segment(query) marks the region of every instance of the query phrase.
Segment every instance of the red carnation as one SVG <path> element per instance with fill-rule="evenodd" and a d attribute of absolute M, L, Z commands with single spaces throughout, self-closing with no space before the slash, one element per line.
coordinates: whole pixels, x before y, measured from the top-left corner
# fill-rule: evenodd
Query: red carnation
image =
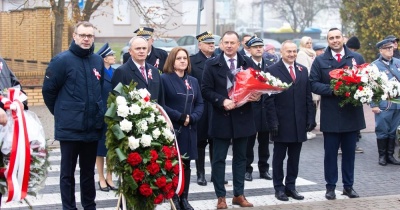
<path fill-rule="evenodd" d="M 5 173 L 4 175 L 6 168 L 0 168 L 0 177 L 1 179 L 5 178 Z"/>
<path fill-rule="evenodd" d="M 360 85 L 358 88 L 359 91 L 362 91 L 363 89 L 362 85 L 361 87 Z"/>
<path fill-rule="evenodd" d="M 172 189 L 173 185 L 172 187 L 172 183 L 168 183 L 164 186 L 163 191 L 167 193 L 168 192 Z"/>
<path fill-rule="evenodd" d="M 163 200 L 164 198 L 162 194 L 159 194 L 159 195 L 155 197 L 154 202 L 154 204 L 160 204 Z"/>
<path fill-rule="evenodd" d="M 145 175 L 146 174 L 142 171 L 138 169 L 135 169 L 132 174 L 132 176 L 136 182 L 139 182 L 143 180 Z"/>
<path fill-rule="evenodd" d="M 345 95 L 346 97 L 350 97 L 350 92 L 346 92 Z"/>
<path fill-rule="evenodd" d="M 148 172 L 152 175 L 153 175 L 157 174 L 160 170 L 160 168 L 159 164 L 155 163 L 157 162 L 154 162 L 150 163 L 147 167 Z"/>
<path fill-rule="evenodd" d="M 171 171 L 173 167 L 172 164 L 171 160 L 166 160 L 165 163 L 164 167 L 167 171 Z"/>
<path fill-rule="evenodd" d="M 139 153 L 135 152 L 131 153 L 128 156 L 127 161 L 131 166 L 135 166 L 141 163 L 142 161 L 142 159 Z"/>
<path fill-rule="evenodd" d="M 173 171 L 174 174 L 177 175 L 179 174 L 179 164 L 178 164 L 174 166 Z"/>
<path fill-rule="evenodd" d="M 141 194 L 146 197 L 148 197 L 152 195 L 153 193 L 152 189 L 151 189 L 149 184 L 142 184 L 139 188 L 139 190 L 140 194 Z"/>
<path fill-rule="evenodd" d="M 156 183 L 155 183 L 158 188 L 161 188 L 165 186 L 166 184 L 166 178 L 167 177 L 163 176 L 161 177 L 160 177 L 156 179 Z"/>
<path fill-rule="evenodd" d="M 170 159 L 172 154 L 171 155 L 171 151 L 169 147 L 167 146 L 163 146 L 162 150 L 165 155 L 167 159 Z"/>
<path fill-rule="evenodd" d="M 172 157 L 176 157 L 178 155 L 178 151 L 177 153 L 176 147 L 172 147 L 171 151 L 172 150 L 171 158 Z"/>
<path fill-rule="evenodd" d="M 169 192 L 165 195 L 166 199 L 170 199 L 175 195 L 175 191 L 173 190 L 169 190 L 171 191 L 167 191 Z"/>
<path fill-rule="evenodd" d="M 172 179 L 172 183 L 174 188 L 177 188 L 178 184 L 179 178 L 178 176 L 174 176 Z"/>
<path fill-rule="evenodd" d="M 151 150 L 150 153 L 151 158 L 151 162 L 154 162 L 158 159 L 158 155 L 157 151 L 153 150 Z"/>

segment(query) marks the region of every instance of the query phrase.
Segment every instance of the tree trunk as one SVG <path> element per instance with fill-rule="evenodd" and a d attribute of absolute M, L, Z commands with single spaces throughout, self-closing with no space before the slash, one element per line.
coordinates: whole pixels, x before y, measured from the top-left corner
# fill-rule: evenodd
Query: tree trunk
<path fill-rule="evenodd" d="M 55 15 L 55 19 L 54 34 L 54 41 L 52 58 L 53 57 L 62 51 L 62 44 L 63 36 L 62 38 L 63 33 L 64 23 L 64 16 L 63 14 L 61 15 Z"/>

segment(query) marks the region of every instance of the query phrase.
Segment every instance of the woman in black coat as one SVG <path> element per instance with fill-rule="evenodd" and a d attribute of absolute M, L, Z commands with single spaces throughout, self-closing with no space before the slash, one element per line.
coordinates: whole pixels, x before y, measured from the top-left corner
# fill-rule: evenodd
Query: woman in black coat
<path fill-rule="evenodd" d="M 199 85 L 197 79 L 189 75 L 191 67 L 190 62 L 189 55 L 186 49 L 179 47 L 177 47 L 172 49 L 166 61 L 164 68 L 164 74 L 161 75 L 161 80 L 164 87 L 164 93 L 165 103 L 164 107 L 173 124 L 177 137 L 180 153 L 189 158 L 182 160 L 185 166 L 184 173 L 185 181 L 184 190 L 180 198 L 176 195 L 172 198 L 177 209 L 194 209 L 187 201 L 190 179 L 191 170 L 190 169 L 190 160 L 197 159 L 197 123 L 203 112 L 203 101 Z"/>

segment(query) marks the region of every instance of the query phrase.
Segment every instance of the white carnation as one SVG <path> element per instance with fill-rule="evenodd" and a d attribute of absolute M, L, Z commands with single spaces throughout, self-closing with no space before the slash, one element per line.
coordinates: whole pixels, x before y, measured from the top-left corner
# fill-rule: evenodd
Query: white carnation
<path fill-rule="evenodd" d="M 127 102 L 125 98 L 126 97 L 121 96 L 117 96 L 116 98 L 116 102 L 118 106 L 122 106 L 120 105 L 124 106 L 127 106 Z"/>
<path fill-rule="evenodd" d="M 140 114 L 141 110 L 140 106 L 139 106 L 136 104 L 132 104 L 130 108 L 129 109 L 131 114 Z"/>
<path fill-rule="evenodd" d="M 122 131 L 126 132 L 130 132 L 132 128 L 132 122 L 129 121 L 125 119 L 123 119 L 120 123 L 120 127 Z"/>
<path fill-rule="evenodd" d="M 136 90 L 138 91 L 138 93 L 143 100 L 146 96 L 150 95 L 150 94 L 147 89 L 144 88 Z"/>
<path fill-rule="evenodd" d="M 129 137 L 128 138 L 128 145 L 131 150 L 134 150 L 140 146 L 140 140 L 135 138 L 136 137 L 131 136 Z"/>
<path fill-rule="evenodd" d="M 151 116 L 147 118 L 147 122 L 150 123 L 154 123 L 155 121 L 155 116 L 152 112 L 150 115 Z"/>
<path fill-rule="evenodd" d="M 121 117 L 125 117 L 124 118 L 128 116 L 129 112 L 129 107 L 125 105 L 118 105 L 117 110 L 117 115 Z"/>
<path fill-rule="evenodd" d="M 150 146 L 152 141 L 152 137 L 149 135 L 143 134 L 141 138 L 140 142 L 143 147 L 148 147 Z"/>
<path fill-rule="evenodd" d="M 160 130 L 157 128 L 156 129 L 152 131 L 152 135 L 154 139 L 158 139 L 161 134 Z"/>
<path fill-rule="evenodd" d="M 169 142 L 173 141 L 175 137 L 174 136 L 174 135 L 171 131 L 170 129 L 166 128 L 164 128 L 163 131 L 163 135 Z"/>
<path fill-rule="evenodd" d="M 387 95 L 385 94 L 384 93 L 381 97 L 382 100 L 386 100 L 387 99 Z"/>
<path fill-rule="evenodd" d="M 142 133 L 148 130 L 148 126 L 146 121 L 144 120 L 142 120 L 138 122 L 137 125 L 138 128 L 141 133 L 142 131 Z"/>
<path fill-rule="evenodd" d="M 158 116 L 157 117 L 157 121 L 160 122 L 165 122 L 165 118 L 161 115 L 160 115 Z"/>

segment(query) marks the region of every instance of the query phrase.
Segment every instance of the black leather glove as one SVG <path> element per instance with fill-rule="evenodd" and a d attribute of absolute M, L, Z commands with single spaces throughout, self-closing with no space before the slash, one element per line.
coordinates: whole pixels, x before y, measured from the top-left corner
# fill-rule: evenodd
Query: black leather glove
<path fill-rule="evenodd" d="M 306 127 L 306 131 L 309 132 L 310 132 L 316 127 L 315 123 L 308 123 Z"/>
<path fill-rule="evenodd" d="M 278 136 L 278 131 L 279 133 L 278 128 L 279 127 L 273 127 L 270 131 L 271 135 L 275 137 L 276 136 Z"/>

